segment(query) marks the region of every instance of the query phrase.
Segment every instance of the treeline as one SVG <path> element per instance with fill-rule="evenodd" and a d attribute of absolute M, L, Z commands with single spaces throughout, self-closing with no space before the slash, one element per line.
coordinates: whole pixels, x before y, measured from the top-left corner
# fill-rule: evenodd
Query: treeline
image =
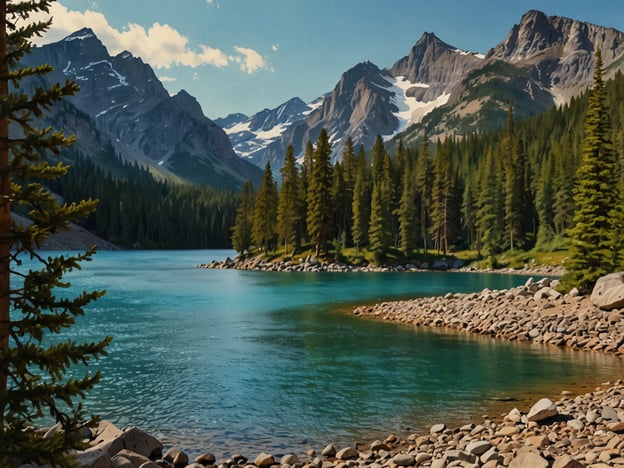
<path fill-rule="evenodd" d="M 51 190 L 69 201 L 91 198 L 99 199 L 98 209 L 82 222 L 82 226 L 114 244 L 128 248 L 160 249 L 215 248 L 229 248 L 232 223 L 240 198 L 239 194 L 212 188 L 186 184 L 176 184 L 156 179 L 148 170 L 137 164 L 131 164 L 109 156 L 106 161 L 110 169 L 104 169 L 93 161 L 78 154 L 66 154 L 65 158 L 71 166 L 67 174 L 50 186 Z"/>
<path fill-rule="evenodd" d="M 268 164 L 261 184 L 256 193 L 249 181 L 243 190 L 232 238 L 234 248 L 243 254 L 253 250 L 267 251 L 283 247 L 287 253 L 298 250 L 312 241 L 319 255 L 326 251 L 330 240 L 338 249 L 351 246 L 372 251 L 376 260 L 382 262 L 392 249 L 398 250 L 408 259 L 431 250 L 444 254 L 453 249 L 473 249 L 493 260 L 502 252 L 536 247 L 546 250 L 565 245 L 568 230 L 573 226 L 575 210 L 574 189 L 581 158 L 588 92 L 563 106 L 519 122 L 514 119 L 513 104 L 509 105 L 508 120 L 502 123 L 500 131 L 451 137 L 430 142 L 425 136 L 416 148 L 404 147 L 400 141 L 389 154 L 380 135 L 370 150 L 355 148 L 350 138 L 340 161 L 330 165 L 331 149 L 324 129 L 314 144 L 308 143 L 302 164 L 296 164 L 292 148 L 286 152 L 279 189 Z M 610 121 L 609 135 L 619 159 L 617 171 L 620 180 L 624 140 L 624 75 L 619 74 L 605 86 L 605 100 Z"/>

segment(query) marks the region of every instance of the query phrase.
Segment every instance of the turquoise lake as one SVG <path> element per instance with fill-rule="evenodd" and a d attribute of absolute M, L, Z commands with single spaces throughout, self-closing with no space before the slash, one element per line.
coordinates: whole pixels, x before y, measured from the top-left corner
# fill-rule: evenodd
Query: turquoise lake
<path fill-rule="evenodd" d="M 103 381 L 87 396 L 86 409 L 123 427 L 138 426 L 170 445 L 195 453 L 209 450 L 219 457 L 236 452 L 252 457 L 264 450 L 276 455 L 290 451 L 301 455 L 311 448 L 319 450 L 329 442 L 346 445 L 395 433 L 426 431 L 431 423 L 476 420 L 497 406 L 526 410 L 526 398 L 623 377 L 622 360 L 609 356 L 432 331 L 354 318 L 349 312 L 357 304 L 407 297 L 508 288 L 525 283 L 526 277 L 506 275 L 465 273 L 274 273 L 198 269 L 195 265 L 234 254 L 227 251 L 101 251 L 80 271 L 69 275 L 74 290 L 106 289 L 108 294 L 92 305 L 71 332 L 78 340 L 95 340 L 109 334 L 115 338 L 106 357 L 92 367 L 102 371 Z"/>

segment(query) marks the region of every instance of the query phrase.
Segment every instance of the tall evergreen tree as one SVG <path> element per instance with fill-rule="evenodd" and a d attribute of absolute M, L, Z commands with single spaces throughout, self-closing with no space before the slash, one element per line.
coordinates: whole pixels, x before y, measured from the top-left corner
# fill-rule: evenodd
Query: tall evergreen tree
<path fill-rule="evenodd" d="M 507 125 L 502 141 L 505 172 L 505 183 L 504 187 L 505 193 L 505 213 L 504 218 L 506 243 L 512 252 L 520 244 L 523 232 L 523 221 L 527 216 L 527 207 L 525 204 L 525 192 L 524 179 L 526 170 L 525 163 L 519 148 L 513 114 L 513 105 L 510 104 L 508 114 Z"/>
<path fill-rule="evenodd" d="M 276 185 L 274 181 L 270 162 L 267 162 L 265 168 L 264 175 L 255 200 L 253 216 L 252 240 L 256 247 L 262 249 L 265 254 L 269 252 L 274 241 L 276 233 L 277 221 L 277 198 Z"/>
<path fill-rule="evenodd" d="M 417 227 L 419 214 L 416 205 L 416 193 L 412 170 L 411 170 L 409 161 L 405 161 L 402 188 L 402 194 L 398 211 L 400 248 L 408 260 L 417 247 L 418 237 Z"/>
<path fill-rule="evenodd" d="M 385 259 L 392 240 L 392 170 L 389 157 L 385 152 L 378 157 L 382 160 L 376 164 L 382 167 L 376 168 L 374 164 L 372 168 L 373 173 L 370 222 L 369 227 L 369 234 L 370 250 L 373 252 L 376 262 L 381 262 Z"/>
<path fill-rule="evenodd" d="M 308 209 L 308 195 L 310 182 L 312 175 L 314 148 L 312 142 L 308 140 L 306 144 L 306 148 L 300 174 L 301 183 L 299 188 L 300 190 L 299 197 L 301 205 L 299 221 L 298 222 L 298 232 L 301 233 L 302 241 L 308 241 L 307 217 Z"/>
<path fill-rule="evenodd" d="M 313 155 L 312 171 L 309 183 L 307 200 L 308 204 L 307 221 L 308 234 L 315 244 L 315 251 L 317 256 L 327 252 L 328 240 L 333 228 L 333 213 L 331 193 L 332 185 L 331 147 L 326 130 L 323 128 L 318 137 Z"/>
<path fill-rule="evenodd" d="M 300 188 L 300 180 L 294 155 L 294 149 L 292 145 L 289 145 L 286 151 L 284 164 L 281 170 L 282 182 L 278 200 L 277 223 L 277 229 L 280 240 L 284 246 L 285 253 L 288 254 L 289 243 L 295 251 L 300 248 L 301 239 L 300 232 L 298 232 L 298 220 L 301 215 Z"/>
<path fill-rule="evenodd" d="M 484 159 L 480 165 L 480 169 L 481 177 L 479 181 L 479 194 L 477 200 L 477 235 L 479 239 L 479 249 L 483 248 L 485 255 L 493 262 L 496 255 L 502 251 L 501 247 L 504 232 L 503 219 L 504 208 L 503 203 L 502 183 L 499 175 L 502 168 L 497 164 L 497 160 L 492 149 L 488 147 Z"/>
<path fill-rule="evenodd" d="M 344 171 L 342 166 L 339 162 L 335 162 L 332 173 L 333 177 L 332 196 L 334 211 L 334 233 L 336 236 L 336 240 L 339 244 L 338 248 L 344 248 L 346 245 L 347 236 L 350 235 L 349 230 L 351 219 L 351 203 L 348 195 L 346 182 L 344 176 Z"/>
<path fill-rule="evenodd" d="M 70 222 L 75 222 L 94 210 L 96 201 L 62 204 L 41 182 L 57 179 L 67 173 L 68 167 L 60 163 L 52 166 L 43 158 L 73 143 L 74 138 L 66 137 L 62 132 L 37 127 L 36 118 L 42 118 L 53 104 L 77 92 L 77 84 L 69 82 L 42 89 L 41 77 L 52 70 L 46 64 L 33 68 L 23 68 L 18 61 L 31 50 L 31 39 L 47 30 L 51 22 L 26 22 L 32 14 L 49 12 L 52 1 L 12 1 L 0 0 L 0 143 L 0 222 L 0 466 L 18 466 L 26 461 L 58 467 L 72 466 L 71 449 L 82 447 L 78 429 L 84 423 L 85 415 L 81 405 L 77 401 L 98 382 L 100 374 L 87 372 L 81 377 L 78 371 L 72 373 L 71 367 L 78 362 L 86 364 L 104 354 L 110 337 L 97 343 L 77 343 L 74 339 L 49 339 L 73 326 L 76 316 L 83 315 L 85 306 L 103 294 L 99 291 L 84 292 L 75 298 L 58 292 L 70 285 L 62 278 L 66 272 L 80 268 L 80 263 L 91 258 L 94 250 L 69 256 L 43 257 L 37 249 L 49 235 L 69 228 Z M 47 439 L 34 427 L 44 414 L 52 415 L 63 428 Z M 33 223 L 27 226 L 11 220 L 12 206 L 28 214 Z M 19 266 L 24 258 L 35 259 L 40 264 L 26 272 Z M 36 89 L 28 93 L 25 81 Z"/>
<path fill-rule="evenodd" d="M 589 292 L 599 277 L 612 271 L 618 264 L 618 253 L 615 248 L 622 233 L 618 231 L 619 221 L 615 213 L 616 209 L 621 209 L 621 201 L 619 191 L 618 159 L 611 140 L 611 125 L 608 113 L 603 76 L 601 50 L 596 50 L 593 86 L 585 119 L 585 128 L 582 152 L 582 162 L 577 172 L 577 184 L 574 191 L 576 210 L 574 217 L 574 225 L 570 231 L 571 242 L 570 255 L 566 263 L 567 272 L 562 279 L 563 287 L 577 286 L 582 292 Z"/>
<path fill-rule="evenodd" d="M 567 135 L 564 135 L 562 144 L 561 151 L 554 151 L 553 155 L 555 162 L 553 181 L 553 190 L 554 194 L 553 207 L 553 222 L 556 234 L 564 234 L 572 226 L 575 211 L 574 196 L 574 190 L 576 178 L 576 170 L 578 166 L 573 156 L 574 150 L 569 142 Z"/>
<path fill-rule="evenodd" d="M 242 188 L 241 201 L 236 213 L 235 223 L 232 229 L 232 237 L 231 239 L 233 248 L 238 252 L 244 255 L 250 251 L 252 244 L 252 232 L 255 195 L 253 187 L 253 181 L 250 179 L 244 183 Z"/>
<path fill-rule="evenodd" d="M 462 223 L 467 235 L 467 243 L 469 248 L 474 248 L 476 240 L 476 228 L 477 206 L 475 184 L 472 174 L 467 174 L 465 182 L 461 209 L 463 222 Z"/>
<path fill-rule="evenodd" d="M 454 181 L 450 156 L 452 140 L 448 139 L 444 144 L 438 141 L 434 163 L 433 178 L 431 201 L 431 225 L 430 229 L 431 235 L 434 241 L 434 247 L 440 252 L 447 253 L 454 229 L 454 224 L 457 218 L 456 213 L 454 186 Z"/>
<path fill-rule="evenodd" d="M 370 179 L 368 166 L 364 149 L 360 146 L 357 157 L 357 169 L 352 206 L 353 217 L 352 234 L 353 242 L 358 252 L 364 247 L 368 246 L 368 232 L 370 217 L 370 204 L 371 200 L 370 187 Z"/>
<path fill-rule="evenodd" d="M 420 236 L 423 247 L 423 251 L 426 255 L 427 251 L 430 209 L 431 205 L 431 196 L 432 172 L 430 155 L 429 150 L 429 143 L 425 134 L 422 141 L 417 160 L 415 170 L 415 178 L 417 197 L 417 205 L 420 213 L 419 218 Z"/>
<path fill-rule="evenodd" d="M 554 216 L 553 207 L 554 203 L 553 182 L 553 178 L 554 166 L 552 158 L 548 157 L 542 165 L 542 170 L 537 183 L 537 187 L 535 203 L 537 211 L 539 224 L 537 233 L 536 248 L 542 249 L 550 242 L 554 239 Z"/>

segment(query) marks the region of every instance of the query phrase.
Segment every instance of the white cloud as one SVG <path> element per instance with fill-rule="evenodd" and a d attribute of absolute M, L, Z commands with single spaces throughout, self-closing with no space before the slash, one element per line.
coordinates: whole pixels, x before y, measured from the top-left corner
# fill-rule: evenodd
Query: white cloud
<path fill-rule="evenodd" d="M 165 76 L 159 76 L 159 80 L 164 83 L 165 82 L 175 82 L 176 80 L 176 78 L 175 77 Z"/>
<path fill-rule="evenodd" d="M 249 74 L 253 73 L 259 69 L 266 68 L 266 63 L 263 57 L 259 53 L 252 49 L 243 47 L 235 46 L 235 50 L 241 55 L 238 57 L 234 57 L 234 60 L 240 63 L 240 68 Z"/>
<path fill-rule="evenodd" d="M 85 12 L 73 11 L 58 3 L 53 3 L 50 10 L 53 20 L 52 27 L 43 39 L 37 40 L 39 44 L 60 40 L 80 28 L 90 27 L 107 47 L 110 53 L 114 55 L 126 50 L 158 69 L 168 69 L 172 66 L 183 66 L 194 68 L 203 65 L 209 65 L 221 68 L 237 62 L 243 72 L 252 73 L 263 68 L 268 68 L 263 57 L 252 48 L 234 47 L 236 53 L 230 55 L 219 49 L 202 44 L 193 49 L 189 44 L 189 39 L 170 25 L 155 23 L 146 29 L 142 25 L 131 23 L 121 30 L 116 29 L 110 25 L 103 14 L 92 10 L 86 10 Z"/>
<path fill-rule="evenodd" d="M 275 52 L 277 52 L 279 48 L 279 45 L 277 44 L 273 44 L 272 46 L 272 50 Z"/>

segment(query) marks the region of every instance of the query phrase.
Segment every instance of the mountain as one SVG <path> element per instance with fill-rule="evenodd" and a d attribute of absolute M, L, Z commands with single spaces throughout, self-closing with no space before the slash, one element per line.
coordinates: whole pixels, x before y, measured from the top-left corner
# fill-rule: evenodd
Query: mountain
<path fill-rule="evenodd" d="M 101 146 L 110 145 L 123 160 L 136 161 L 167 177 L 224 188 L 238 189 L 249 177 L 260 178 L 258 167 L 236 155 L 226 134 L 221 128 L 205 116 L 197 100 L 184 90 L 171 97 L 149 66 L 127 51 L 112 57 L 91 29 L 85 28 L 58 42 L 35 48 L 24 60 L 29 66 L 48 62 L 56 70 L 45 78 L 50 83 L 74 79 L 80 86 L 80 91 L 76 96 L 68 98 L 62 106 L 54 109 L 48 120 L 58 121 L 65 130 L 76 133 L 79 138 L 79 150 L 87 155 L 101 153 Z"/>
<path fill-rule="evenodd" d="M 265 149 L 276 143 L 292 124 L 303 120 L 320 102 L 306 104 L 299 98 L 295 97 L 274 109 L 265 109 L 250 117 L 243 114 L 231 114 L 224 118 L 216 119 L 215 123 L 223 128 L 227 133 L 237 154 L 250 160 L 259 166 L 264 166 L 268 160 L 277 167 L 282 166 L 283 152 L 278 158 L 264 157 Z"/>
<path fill-rule="evenodd" d="M 262 166 L 270 160 L 273 168 L 279 168 L 287 146 L 293 144 L 297 156 L 302 157 L 308 140 L 315 141 L 321 128 L 326 128 L 333 146 L 333 158 L 340 159 L 347 136 L 357 145 L 371 146 L 378 133 L 388 140 L 402 138 L 406 144 L 420 139 L 424 130 L 431 137 L 477 132 L 499 128 L 504 124 L 511 101 L 517 117 L 532 115 L 552 106 L 566 103 L 591 85 L 595 50 L 600 47 L 607 70 L 607 78 L 624 65 L 624 33 L 613 29 L 530 10 L 511 29 L 507 37 L 484 56 L 459 49 L 446 43 L 430 32 L 424 33 L 407 55 L 399 59 L 389 68 L 381 69 L 371 62 L 360 63 L 345 72 L 333 90 L 325 95 L 297 120 L 291 118 L 286 126 L 264 127 L 260 133 L 247 126 L 244 133 L 237 131 L 243 127 L 233 125 L 224 127 L 239 154 Z M 244 151 L 243 141 L 254 141 L 253 151 Z M 270 139 L 262 139 L 258 135 L 271 135 Z"/>
<path fill-rule="evenodd" d="M 296 154 L 301 158 L 308 140 L 315 141 L 321 129 L 325 128 L 330 136 L 335 158 L 340 158 L 348 136 L 358 145 L 371 146 L 378 133 L 390 138 L 414 122 L 418 122 L 431 110 L 447 102 L 451 89 L 465 73 L 482 63 L 482 56 L 462 51 L 445 43 L 431 33 L 425 33 L 412 49 L 408 55 L 397 61 L 391 69 L 384 71 L 371 62 L 360 63 L 344 73 L 332 91 L 308 105 L 309 112 L 303 112 L 298 120 L 290 119 L 287 125 L 273 128 L 264 126 L 261 132 L 256 132 L 249 124 L 237 125 L 231 116 L 215 122 L 230 122 L 224 127 L 239 155 L 249 158 L 261 167 L 269 160 L 274 168 L 280 168 L 287 145 L 293 145 Z M 245 144 L 250 141 L 254 142 L 253 151 L 249 151 Z M 262 135 L 270 135 L 271 139 L 263 139 Z"/>
<path fill-rule="evenodd" d="M 518 25 L 514 25 L 506 39 L 490 51 L 486 57 L 490 60 L 503 60 L 526 70 L 533 80 L 548 89 L 557 103 L 564 103 L 584 90 L 591 81 L 593 75 L 594 51 L 600 48 L 605 66 L 609 67 L 614 61 L 621 59 L 624 52 L 624 33 L 616 30 L 557 16 L 548 16 L 539 11 L 531 10 L 524 15 Z"/>

